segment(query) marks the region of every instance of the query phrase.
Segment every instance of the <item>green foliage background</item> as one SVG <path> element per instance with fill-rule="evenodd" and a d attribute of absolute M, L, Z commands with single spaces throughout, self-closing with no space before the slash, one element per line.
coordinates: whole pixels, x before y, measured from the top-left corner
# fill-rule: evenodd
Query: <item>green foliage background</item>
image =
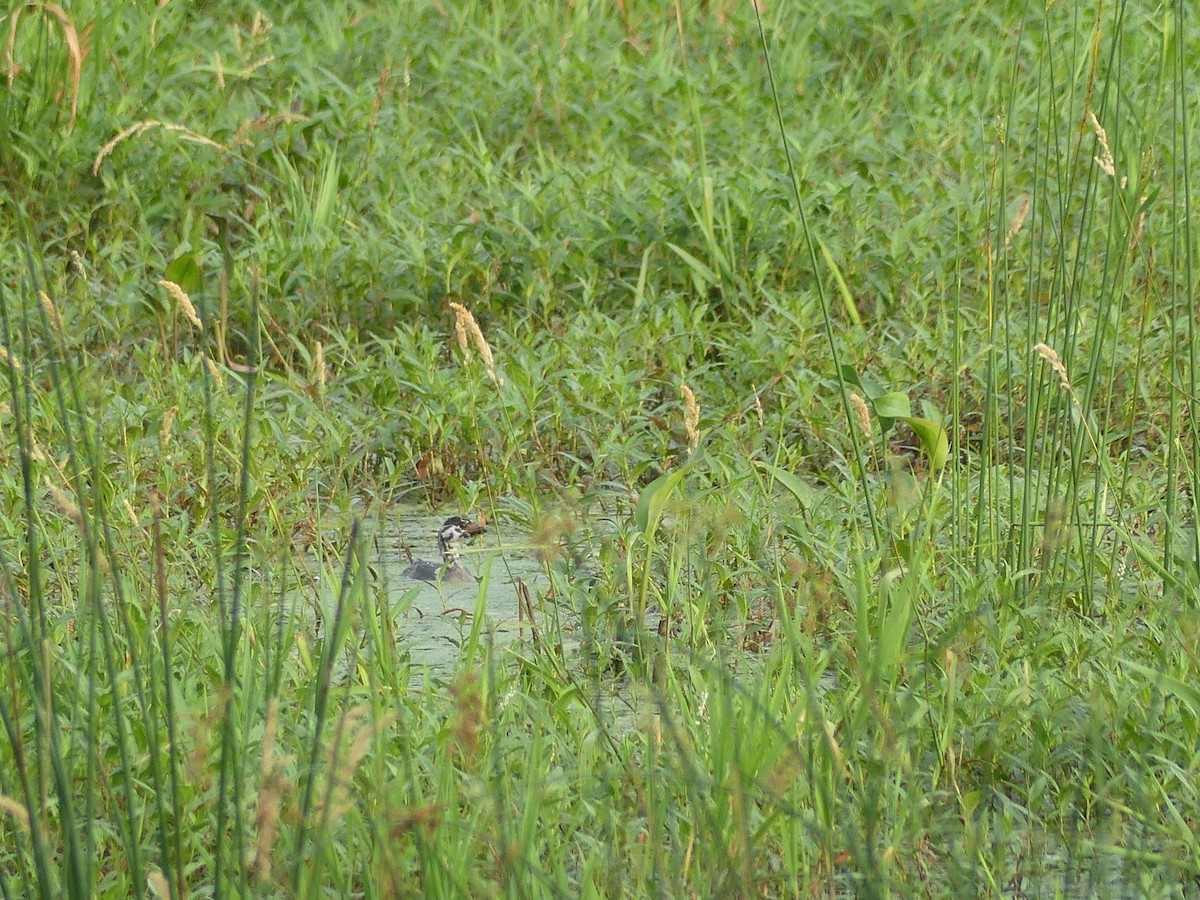
<path fill-rule="evenodd" d="M 1184 3 L 765 3 L 760 26 L 751 3 L 101 3 L 12 7 L 7 85 L 0 97 L 1 520 L 0 891 L 5 896 L 445 895 L 1188 895 L 1198 890 L 1197 477 L 1194 185 L 1196 24 Z M 546 571 L 530 597 L 539 635 L 495 647 L 484 616 L 465 617 L 453 678 L 423 677 L 401 638 L 412 594 L 382 580 L 370 561 L 398 498 L 487 515 L 512 552 L 536 552 Z M 453 302 L 471 310 L 495 362 L 456 342 Z M 202 323 L 197 330 L 163 279 L 185 290 Z"/>

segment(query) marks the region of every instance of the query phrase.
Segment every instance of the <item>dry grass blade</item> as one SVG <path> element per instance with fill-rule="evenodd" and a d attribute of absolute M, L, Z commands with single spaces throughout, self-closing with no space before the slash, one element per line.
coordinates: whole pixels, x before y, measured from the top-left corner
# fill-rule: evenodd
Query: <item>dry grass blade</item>
<path fill-rule="evenodd" d="M 30 819 L 26 807 L 14 799 L 6 795 L 0 795 L 0 812 L 6 813 L 23 831 L 28 831 L 30 826 Z"/>
<path fill-rule="evenodd" d="M 10 88 L 20 69 L 14 58 L 14 52 L 19 20 L 22 13 L 27 10 L 39 10 L 57 20 L 62 30 L 68 48 L 71 88 L 71 104 L 68 130 L 72 129 L 76 120 L 83 58 L 83 52 L 78 33 L 64 10 L 57 4 L 32 1 L 15 9 L 11 15 L 6 50 L 7 75 Z"/>
<path fill-rule="evenodd" d="M 223 151 L 225 146 L 193 131 L 181 125 L 153 120 L 146 120 L 134 124 L 121 131 L 102 147 L 93 162 L 92 169 L 93 175 L 97 175 L 104 160 L 122 141 L 154 128 L 161 128 L 167 131 L 179 134 L 182 139 Z"/>

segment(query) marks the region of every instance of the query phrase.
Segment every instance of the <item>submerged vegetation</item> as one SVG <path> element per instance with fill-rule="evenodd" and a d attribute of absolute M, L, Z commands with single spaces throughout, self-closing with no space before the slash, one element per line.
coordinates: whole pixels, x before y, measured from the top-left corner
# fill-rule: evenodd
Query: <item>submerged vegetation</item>
<path fill-rule="evenodd" d="M 17 4 L 7 14 L 8 87 L 0 97 L 0 504 L 0 897 L 821 895 L 1184 896 L 1200 891 L 1200 693 L 1197 689 L 1200 336 L 1196 335 L 1195 74 L 1200 28 L 1181 3 L 986 3 L 517 3 L 103 4 Z M 399 502 L 482 516 L 505 549 L 482 570 L 479 604 L 445 609 L 459 625 L 451 674 L 432 673 L 410 650 L 416 588 L 380 575 Z M 504 561 L 534 556 L 538 578 L 509 576 Z M 483 608 L 506 591 L 519 623 Z"/>

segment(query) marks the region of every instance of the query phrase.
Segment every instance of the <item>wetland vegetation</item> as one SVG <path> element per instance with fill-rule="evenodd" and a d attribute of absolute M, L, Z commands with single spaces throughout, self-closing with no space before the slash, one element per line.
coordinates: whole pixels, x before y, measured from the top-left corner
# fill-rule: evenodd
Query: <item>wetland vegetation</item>
<path fill-rule="evenodd" d="M 1200 692 L 1197 688 L 1200 336 L 1196 332 L 1196 81 L 1200 28 L 1184 2 L 769 2 L 680 2 L 108 3 L 15 3 L 6 17 L 8 83 L 0 96 L 0 662 L 0 897 L 404 896 L 1186 896 L 1200 891 Z M 489 536 L 463 560 L 483 581 L 446 590 L 400 578 L 408 546 L 429 557 L 437 522 L 455 513 L 486 519 Z"/>

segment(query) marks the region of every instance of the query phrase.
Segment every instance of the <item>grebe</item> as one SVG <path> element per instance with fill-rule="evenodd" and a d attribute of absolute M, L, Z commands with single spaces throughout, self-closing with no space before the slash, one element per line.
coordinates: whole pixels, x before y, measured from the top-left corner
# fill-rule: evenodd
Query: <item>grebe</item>
<path fill-rule="evenodd" d="M 477 578 L 462 565 L 459 558 L 459 546 L 464 542 L 478 535 L 486 532 L 487 527 L 460 516 L 453 516 L 444 521 L 438 533 L 438 547 L 443 559 L 440 564 L 419 559 L 412 562 L 402 573 L 406 577 L 424 581 L 437 582 L 477 582 Z"/>

